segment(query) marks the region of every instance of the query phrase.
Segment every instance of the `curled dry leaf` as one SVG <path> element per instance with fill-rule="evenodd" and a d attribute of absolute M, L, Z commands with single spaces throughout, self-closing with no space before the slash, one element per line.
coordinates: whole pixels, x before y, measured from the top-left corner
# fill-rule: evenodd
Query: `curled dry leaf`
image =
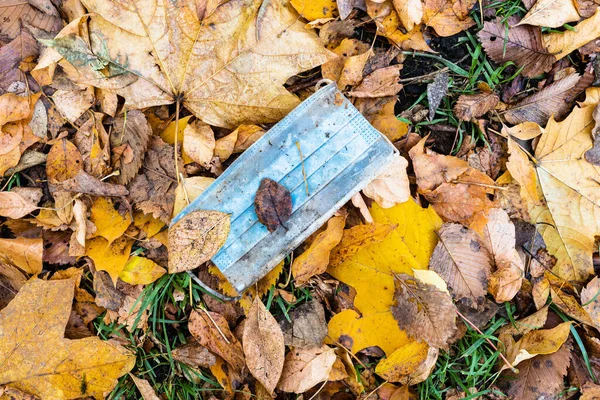
<path fill-rule="evenodd" d="M 384 208 L 389 208 L 406 201 L 410 198 L 410 193 L 409 180 L 406 171 L 408 164 L 407 160 L 403 157 L 398 155 L 393 160 L 386 168 L 386 172 L 383 173 L 371 182 L 363 189 L 363 193 L 368 197 L 376 201 L 378 205 Z"/>
<path fill-rule="evenodd" d="M 139 378 L 131 374 L 130 375 L 141 395 L 143 400 L 160 400 L 160 397 L 157 396 L 151 384 L 147 380 Z"/>
<path fill-rule="evenodd" d="M 192 160 L 205 168 L 209 168 L 215 149 L 215 139 L 214 134 L 210 126 L 199 120 L 197 120 L 192 123 L 187 125 L 184 131 L 183 144 L 183 152 Z"/>
<path fill-rule="evenodd" d="M 257 216 L 260 222 L 268 228 L 269 232 L 274 232 L 280 225 L 286 230 L 285 223 L 292 214 L 292 200 L 291 195 L 288 189 L 276 182 L 268 178 L 264 178 L 261 182 L 256 194 L 254 203 Z"/>
<path fill-rule="evenodd" d="M 232 367 L 237 371 L 242 371 L 245 365 L 244 352 L 240 343 L 232 333 L 224 317 L 214 312 L 205 310 L 195 311 L 191 312 L 189 320 L 189 331 L 200 344 L 205 347 L 213 353 L 221 357 Z"/>
<path fill-rule="evenodd" d="M 569 22 L 579 21 L 580 17 L 577 8 L 576 2 L 572 0 L 537 0 L 533 6 L 529 9 L 527 13 L 518 24 L 519 25 L 525 24 L 529 25 L 542 26 L 556 28 L 561 26 Z"/>
<path fill-rule="evenodd" d="M 190 213 L 182 218 L 173 225 L 169 230 L 168 238 L 169 242 L 169 273 L 173 273 L 191 270 L 196 268 L 207 261 L 214 256 L 225 242 L 229 233 L 230 227 L 230 219 L 228 214 L 222 212 L 216 211 L 197 210 Z"/>
<path fill-rule="evenodd" d="M 286 392 L 303 393 L 317 384 L 326 380 L 330 373 L 337 358 L 336 354 L 334 349 L 327 346 L 322 346 L 309 349 L 294 349 L 287 354 L 285 358 L 285 362 L 281 378 L 277 385 L 277 389 Z"/>
<path fill-rule="evenodd" d="M 95 337 L 76 340 L 65 339 L 64 334 L 73 302 L 75 279 L 45 281 L 33 279 L 23 286 L 15 298 L 0 313 L 0 356 L 4 361 L 0 367 L 0 382 L 43 398 L 74 398 L 84 396 L 101 397 L 115 387 L 118 378 L 132 369 L 135 364 L 135 357 L 126 349 Z M 93 382 L 95 384 L 82 386 L 82 382 Z M 40 334 L 40 325 L 44 328 Z"/>
<path fill-rule="evenodd" d="M 335 216 L 329 219 L 325 231 L 319 233 L 315 239 L 308 248 L 299 257 L 295 258 L 292 267 L 292 273 L 297 285 L 302 285 L 308 282 L 311 277 L 325 272 L 329 264 L 331 250 L 338 245 L 343 235 L 346 217 L 345 216 Z"/>
<path fill-rule="evenodd" d="M 58 51 L 70 63 L 77 66 L 77 76 L 71 76 L 75 81 L 110 89 L 125 98 L 129 108 L 137 108 L 174 103 L 178 99 L 195 115 L 210 125 L 233 128 L 242 123 L 276 122 L 298 104 L 299 100 L 282 86 L 289 77 L 299 72 L 313 68 L 327 61 L 332 56 L 320 43 L 315 33 L 308 30 L 287 3 L 277 0 L 273 0 L 261 7 L 264 2 L 252 0 L 234 0 L 217 7 L 213 13 L 200 20 L 195 6 L 188 3 L 165 3 L 158 10 L 152 0 L 138 1 L 133 9 L 128 4 L 102 0 L 86 0 L 82 3 L 92 13 L 88 26 L 91 47 L 81 36 L 71 35 L 42 42 Z M 269 68 L 275 58 L 279 67 L 275 70 Z"/>
<path fill-rule="evenodd" d="M 448 285 L 455 300 L 463 302 L 474 308 L 476 308 L 483 303 L 487 289 L 488 280 L 491 270 L 490 255 L 478 236 L 475 232 L 458 224 L 444 224 L 438 232 L 439 241 L 433 253 L 429 263 L 429 268 L 439 274 Z"/>
<path fill-rule="evenodd" d="M 406 330 L 409 335 L 418 340 L 423 340 L 433 347 L 445 349 L 449 347 L 449 340 L 456 330 L 456 309 L 448 293 L 441 290 L 433 285 L 421 282 L 420 280 L 405 274 L 396 275 L 395 303 L 392 307 L 392 312 L 400 328 Z"/>
<path fill-rule="evenodd" d="M 508 61 L 512 61 L 520 67 L 523 68 L 521 72 L 524 76 L 533 77 L 544 72 L 548 72 L 556 60 L 552 52 L 548 51 L 542 42 L 542 37 L 541 28 L 530 26 L 512 26 L 507 30 L 505 25 L 501 19 L 495 19 L 497 20 L 484 22 L 484 26 L 477 34 L 481 42 L 483 47 L 490 58 L 498 64 L 502 64 Z M 509 25 L 514 25 L 517 21 L 517 17 L 511 17 L 508 21 Z"/>
<path fill-rule="evenodd" d="M 193 367 L 203 367 L 208 368 L 216 364 L 216 356 L 203 346 L 195 339 L 192 336 L 187 343 L 172 350 L 172 358 Z"/>
<path fill-rule="evenodd" d="M 355 85 L 361 82 L 363 78 L 363 70 L 368 60 L 372 53 L 368 45 L 356 39 L 344 39 L 333 51 L 338 57 L 322 65 L 321 68 L 323 77 L 337 82 L 341 89 L 348 85 Z"/>
<path fill-rule="evenodd" d="M 544 44 L 549 52 L 558 60 L 562 59 L 568 55 L 573 51 L 590 42 L 596 39 L 600 36 L 600 8 L 597 8 L 596 12 L 590 17 L 577 24 L 574 31 L 557 32 L 544 35 L 543 40 Z"/>
<path fill-rule="evenodd" d="M 593 278 L 581 292 L 581 301 L 583 309 L 588 313 L 594 326 L 600 331 L 600 278 L 596 276 Z"/>
<path fill-rule="evenodd" d="M 398 100 L 394 97 L 385 97 L 381 98 L 360 98 L 354 103 L 361 113 L 375 128 L 386 136 L 390 141 L 394 142 L 398 140 L 408 133 L 408 124 L 398 119 L 395 112 L 395 106 Z"/>
<path fill-rule="evenodd" d="M 270 394 L 274 393 L 275 388 L 283 370 L 285 353 L 284 336 L 277 322 L 271 314 L 265 307 L 258 296 L 248 312 L 248 316 L 245 322 L 244 326 L 242 343 L 247 366 L 251 373 L 264 387 Z"/>
<path fill-rule="evenodd" d="M 85 123 L 80 126 L 73 139 L 83 158 L 85 172 L 86 172 L 97 178 L 101 178 L 110 172 L 110 145 L 109 136 L 104 127 L 102 122 L 104 115 L 101 113 L 90 113 L 91 115 Z"/>

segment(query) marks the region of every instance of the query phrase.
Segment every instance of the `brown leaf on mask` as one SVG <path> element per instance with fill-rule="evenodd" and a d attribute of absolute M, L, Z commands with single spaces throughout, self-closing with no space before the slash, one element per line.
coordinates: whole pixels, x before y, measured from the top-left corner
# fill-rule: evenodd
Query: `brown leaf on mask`
<path fill-rule="evenodd" d="M 126 115 L 122 115 L 115 118 L 112 125 L 114 129 L 110 138 L 113 149 L 113 160 L 112 165 L 114 169 L 121 171 L 117 178 L 120 184 L 127 184 L 136 176 L 144 160 L 145 154 L 149 144 L 149 138 L 152 132 L 151 126 L 142 112 L 136 110 L 128 111 Z M 124 151 L 119 154 L 115 154 L 115 148 L 125 146 L 129 151 Z"/>
<path fill-rule="evenodd" d="M 245 365 L 244 352 L 240 343 L 232 333 L 224 317 L 219 314 L 209 311 L 204 310 L 196 311 L 191 312 L 189 320 L 189 331 L 201 345 L 205 347 L 213 353 L 218 355 L 224 359 L 227 363 L 237 371 L 241 371 Z"/>
<path fill-rule="evenodd" d="M 283 371 L 280 380 L 277 385 L 277 389 L 285 392 L 302 393 L 321 382 L 326 381 L 330 373 L 337 358 L 334 349 L 327 346 L 322 346 L 309 349 L 294 349 L 286 355 Z"/>
<path fill-rule="evenodd" d="M 294 348 L 308 348 L 321 347 L 328 331 L 325 316 L 324 309 L 321 303 L 315 299 L 303 304 L 291 311 L 289 315 L 291 320 L 283 319 L 280 323 L 283 333 L 286 346 L 290 346 Z"/>
<path fill-rule="evenodd" d="M 151 214 L 156 218 L 158 218 L 167 223 L 170 221 L 175 198 L 175 190 L 177 186 L 177 179 L 175 169 L 175 164 L 173 147 L 164 143 L 159 137 L 152 137 L 149 143 L 149 149 L 143 163 L 143 173 L 136 176 L 128 185 L 130 191 L 129 198 L 132 203 L 146 214 Z"/>
<path fill-rule="evenodd" d="M 458 118 L 464 121 L 469 121 L 476 117 L 479 117 L 491 110 L 498 104 L 499 98 L 495 93 L 491 92 L 489 93 L 481 93 L 473 95 L 461 95 L 455 105 L 453 111 Z"/>
<path fill-rule="evenodd" d="M 493 204 L 486 196 L 494 192 L 490 187 L 495 185 L 494 181 L 485 174 L 469 166 L 467 162 L 452 156 L 439 155 L 429 150 L 425 151 L 424 145 L 426 139 L 422 139 L 419 143 L 410 150 L 409 154 L 412 159 L 419 190 L 433 206 L 438 215 L 447 221 L 461 223 L 480 233 L 487 222 L 487 215 Z"/>
<path fill-rule="evenodd" d="M 276 320 L 265 307 L 258 296 L 248 312 L 244 327 L 242 343 L 247 366 L 251 373 L 264 387 L 272 395 L 283 370 L 285 353 L 284 336 Z"/>
<path fill-rule="evenodd" d="M 592 83 L 594 74 L 588 71 L 582 76 L 575 73 L 569 75 L 545 87 L 537 93 L 527 97 L 511 107 L 503 114 L 507 121 L 513 124 L 517 124 L 529 121 L 544 126 L 552 114 L 556 120 L 562 118 L 571 108 L 572 101 Z"/>
<path fill-rule="evenodd" d="M 485 22 L 483 28 L 477 34 L 486 52 L 491 59 L 497 63 L 501 64 L 511 60 L 520 67 L 522 67 L 522 74 L 528 77 L 532 77 L 549 71 L 556 60 L 553 54 L 546 49 L 542 42 L 541 28 L 532 26 L 512 26 L 517 22 L 517 18 L 512 17 L 507 21 L 512 27 L 508 28 L 508 34 L 505 23 L 500 19 Z"/>
<path fill-rule="evenodd" d="M 458 224 L 444 224 L 438 232 L 439 241 L 431 257 L 429 264 L 429 269 L 437 272 L 448 285 L 455 301 L 465 303 L 472 307 L 476 308 L 483 303 L 487 289 L 489 275 L 491 270 L 490 255 L 475 232 Z"/>
<path fill-rule="evenodd" d="M 567 341 L 557 352 L 546 355 L 540 355 L 519 364 L 518 374 L 508 372 L 501 376 L 500 385 L 511 398 L 522 400 L 538 400 L 541 398 L 554 398 L 562 390 L 564 385 L 563 381 L 564 377 L 567 373 L 571 355 L 571 345 Z"/>
<path fill-rule="evenodd" d="M 456 330 L 456 310 L 451 298 L 448 293 L 431 284 L 425 283 L 416 278 L 405 274 L 396 275 L 395 283 L 396 287 L 395 296 L 396 301 L 391 309 L 394 317 L 401 329 L 405 330 L 413 338 L 426 341 L 430 346 L 444 349 L 448 349 L 448 342 Z"/>
<path fill-rule="evenodd" d="M 188 214 L 173 225 L 169 230 L 168 238 L 169 242 L 169 273 L 181 272 L 191 270 L 196 268 L 207 261 L 214 256 L 225 242 L 229 233 L 230 225 L 230 221 L 229 214 L 217 211 L 213 211 L 198 210 Z"/>
<path fill-rule="evenodd" d="M 286 230 L 285 223 L 292 214 L 292 199 L 289 190 L 278 183 L 268 178 L 264 178 L 261 182 L 256 194 L 254 203 L 257 216 L 260 222 L 268 228 L 269 232 L 274 232 L 280 225 Z"/>

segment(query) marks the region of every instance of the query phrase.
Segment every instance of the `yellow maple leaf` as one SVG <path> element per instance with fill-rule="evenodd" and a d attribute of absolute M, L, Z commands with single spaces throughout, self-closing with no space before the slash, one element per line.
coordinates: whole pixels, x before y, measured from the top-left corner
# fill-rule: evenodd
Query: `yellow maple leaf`
<path fill-rule="evenodd" d="M 600 235 L 600 168 L 586 161 L 584 153 L 593 146 L 592 131 L 594 124 L 593 116 L 594 104 L 576 107 L 564 121 L 558 123 L 551 117 L 536 147 L 534 155 L 529 157 L 513 140 L 509 140 L 510 157 L 507 167 L 511 174 L 521 186 L 521 196 L 526 200 L 531 221 L 542 235 L 548 250 L 558 260 L 552 272 L 566 280 L 585 281 L 588 276 L 594 273 L 592 258 L 595 236 Z"/>
<path fill-rule="evenodd" d="M 0 383 L 37 396 L 44 399 L 61 399 L 87 397 L 103 398 L 105 392 L 110 392 L 114 387 L 118 378 L 132 369 L 135 364 L 135 356 L 125 349 L 112 343 L 101 341 L 97 336 L 74 340 L 64 339 L 64 333 L 71 310 L 75 286 L 75 279 L 46 281 L 34 279 L 24 285 L 14 299 L 0 313 Z"/>
<path fill-rule="evenodd" d="M 110 243 L 122 236 L 130 225 L 130 221 L 121 216 L 114 208 L 111 199 L 104 197 L 97 197 L 92 206 L 90 212 L 90 221 L 93 222 L 96 227 L 95 237 L 99 236 L 105 238 Z"/>
<path fill-rule="evenodd" d="M 332 56 L 321 44 L 316 34 L 305 27 L 289 4 L 282 0 L 271 0 L 262 7 L 263 0 L 231 0 L 199 17 L 195 4 L 188 2 L 157 2 L 153 0 L 128 0 L 116 2 L 105 0 L 84 0 L 84 5 L 92 13 L 88 22 L 89 38 L 72 35 L 42 41 L 57 50 L 77 71 L 70 77 L 78 82 L 111 89 L 125 98 L 128 107 L 137 108 L 167 104 L 179 101 L 198 118 L 211 125 L 234 128 L 243 123 L 277 122 L 299 103 L 299 99 L 282 86 L 290 76 L 315 67 L 327 61 Z"/>
<path fill-rule="evenodd" d="M 104 270 L 110 275 L 114 283 L 116 284 L 117 279 L 122 272 L 129 258 L 134 239 L 130 239 L 123 236 L 109 243 L 106 239 L 99 237 L 86 241 L 86 245 L 85 249 L 86 255 L 94 261 L 94 265 L 97 270 Z"/>
<path fill-rule="evenodd" d="M 411 200 L 391 208 L 384 209 L 374 204 L 370 211 L 375 223 L 391 225 L 395 228 L 385 239 L 365 245 L 338 264 L 329 266 L 328 272 L 336 278 L 354 287 L 357 292 L 354 302 L 355 307 L 363 316 L 352 310 L 346 310 L 334 316 L 328 324 L 330 338 L 348 346 L 354 353 L 370 346 L 378 346 L 388 355 L 409 342 L 407 335 L 400 329 L 389 308 L 394 304 L 394 274 L 413 274 L 413 269 L 427 269 L 429 259 L 437 242 L 436 230 L 441 226 L 442 222 L 432 208 L 423 209 Z"/>

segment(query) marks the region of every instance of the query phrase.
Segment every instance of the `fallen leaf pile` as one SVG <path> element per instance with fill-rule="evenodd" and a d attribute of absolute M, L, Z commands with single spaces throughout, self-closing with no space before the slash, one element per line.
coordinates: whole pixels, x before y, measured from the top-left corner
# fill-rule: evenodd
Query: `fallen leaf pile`
<path fill-rule="evenodd" d="M 28 0 L 0 6 L 0 397 L 29 399 L 120 398 L 169 399 L 209 397 L 218 399 L 283 398 L 460 399 L 515 399 L 600 398 L 600 255 L 600 58 L 600 3 L 580 0 L 525 0 L 509 7 L 505 2 L 462 0 L 215 0 L 188 1 Z M 233 216 L 218 210 L 198 210 L 173 219 L 280 120 L 324 84 L 334 82 L 359 112 L 399 150 L 377 178 L 364 184 L 326 223 L 257 283 L 239 294 L 210 260 L 227 241 Z M 294 191 L 264 175 L 250 210 L 270 232 L 289 228 Z M 476 361 L 489 366 L 489 376 L 468 388 L 446 373 L 448 356 L 458 366 L 481 347 L 496 358 Z M 464 344 L 476 334 L 477 350 Z"/>

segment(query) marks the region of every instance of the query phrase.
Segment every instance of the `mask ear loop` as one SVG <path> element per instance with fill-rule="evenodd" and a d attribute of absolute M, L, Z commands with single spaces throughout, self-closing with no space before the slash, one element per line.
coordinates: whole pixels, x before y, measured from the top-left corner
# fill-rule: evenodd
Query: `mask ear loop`
<path fill-rule="evenodd" d="M 202 281 L 194 274 L 190 271 L 187 271 L 188 275 L 200 286 L 207 292 L 211 295 L 221 300 L 226 301 L 233 301 L 241 299 L 241 295 L 233 297 L 227 296 L 213 289 L 206 284 Z"/>
<path fill-rule="evenodd" d="M 334 84 L 334 81 L 324 78 L 320 80 L 315 84 L 315 91 L 317 91 L 322 88 L 322 87 L 330 84 Z"/>

